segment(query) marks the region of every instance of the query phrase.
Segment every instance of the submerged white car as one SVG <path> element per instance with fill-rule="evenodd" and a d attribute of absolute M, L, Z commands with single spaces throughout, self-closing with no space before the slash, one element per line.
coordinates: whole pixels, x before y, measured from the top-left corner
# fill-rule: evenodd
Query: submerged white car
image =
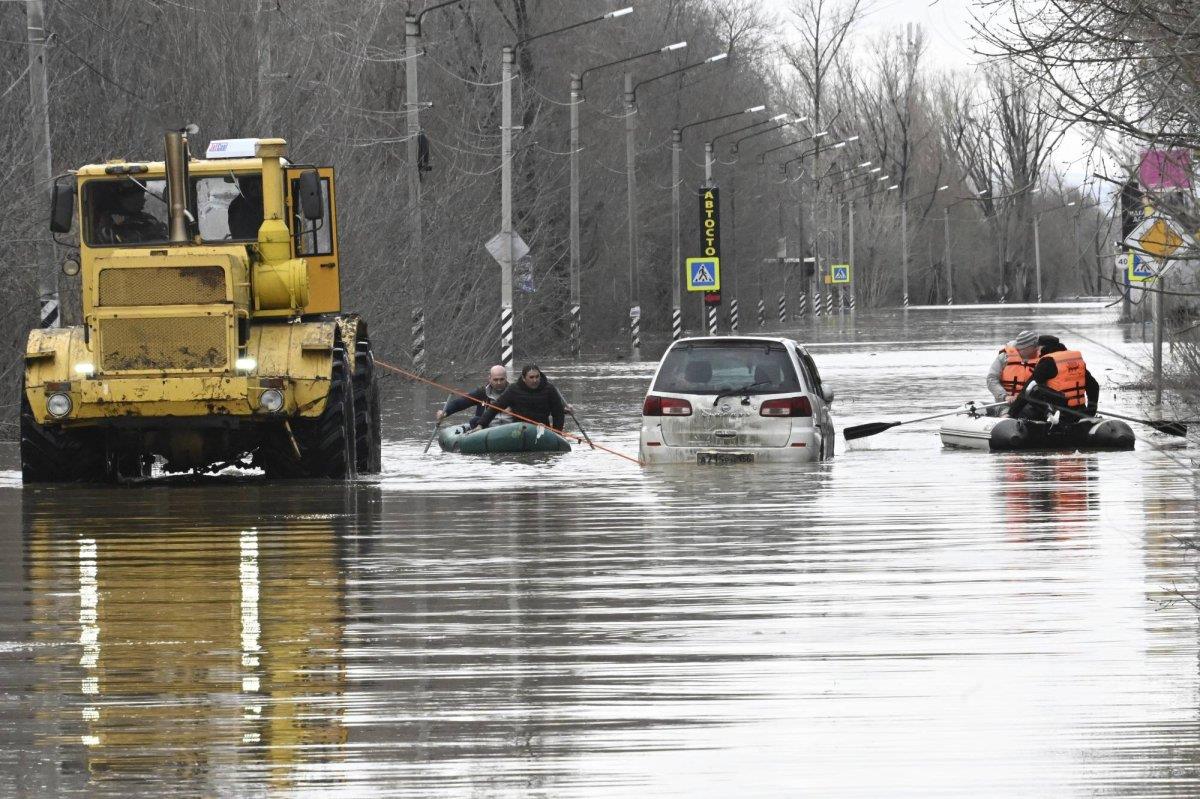
<path fill-rule="evenodd" d="M 829 458 L 834 455 L 834 429 L 829 410 L 834 394 L 822 385 L 814 360 L 802 346 L 791 339 L 737 336 L 681 339 L 673 344 L 662 357 L 643 405 L 639 452 L 644 464 L 702 463 L 806 462 Z"/>

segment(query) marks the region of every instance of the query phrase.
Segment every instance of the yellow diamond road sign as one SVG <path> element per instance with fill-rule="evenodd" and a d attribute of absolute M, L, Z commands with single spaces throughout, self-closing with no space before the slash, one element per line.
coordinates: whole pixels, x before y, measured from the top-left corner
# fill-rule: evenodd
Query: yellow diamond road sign
<path fill-rule="evenodd" d="M 1183 237 L 1169 220 L 1160 217 L 1148 219 L 1140 225 L 1131 238 L 1135 238 L 1138 248 L 1147 253 L 1160 258 L 1168 257 L 1183 246 L 1185 242 Z"/>

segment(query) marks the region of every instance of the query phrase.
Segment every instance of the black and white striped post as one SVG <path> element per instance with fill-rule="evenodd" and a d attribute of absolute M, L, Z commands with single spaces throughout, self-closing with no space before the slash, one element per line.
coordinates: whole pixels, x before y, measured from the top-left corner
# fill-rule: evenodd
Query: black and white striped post
<path fill-rule="evenodd" d="M 502 306 L 501 313 L 501 365 L 511 372 L 513 361 L 513 308 L 509 306 Z"/>
<path fill-rule="evenodd" d="M 634 307 L 630 313 L 630 329 L 631 351 L 631 358 L 636 361 L 640 359 L 640 349 L 641 345 L 640 330 L 640 307 Z"/>
<path fill-rule="evenodd" d="M 48 296 L 44 295 L 40 297 L 40 316 L 39 327 L 43 329 L 52 328 L 57 328 L 61 326 L 60 321 L 59 302 L 57 292 Z"/>
<path fill-rule="evenodd" d="M 849 302 L 849 308 L 851 313 L 854 313 L 856 309 L 856 294 L 852 291 L 850 295 Z"/>
<path fill-rule="evenodd" d="M 579 304 L 573 304 L 570 309 L 570 326 L 571 346 L 572 356 L 577 359 L 580 355 L 581 347 L 581 308 Z"/>
<path fill-rule="evenodd" d="M 778 317 L 780 325 L 786 325 L 787 321 L 787 303 L 786 294 L 780 293 L 778 301 Z"/>
<path fill-rule="evenodd" d="M 706 305 L 707 311 L 707 323 L 708 335 L 715 336 L 718 330 L 718 306 L 714 304 Z"/>
<path fill-rule="evenodd" d="M 766 313 L 764 300 L 760 297 L 757 302 L 757 309 L 758 329 L 765 329 L 765 315 Z"/>
<path fill-rule="evenodd" d="M 835 293 L 831 285 L 830 290 L 826 295 L 825 302 L 825 311 L 827 316 L 832 316 L 834 309 L 834 295 Z"/>
<path fill-rule="evenodd" d="M 802 318 L 806 315 L 807 307 L 807 291 L 801 289 L 798 306 L 798 316 Z"/>
<path fill-rule="evenodd" d="M 732 333 L 737 334 L 739 330 L 739 317 L 738 300 L 735 298 L 730 301 L 729 319 L 730 329 Z"/>
<path fill-rule="evenodd" d="M 424 311 L 419 307 L 414 309 L 412 316 L 412 323 L 411 327 L 412 337 L 411 355 L 414 372 L 424 374 L 426 355 L 425 350 Z"/>
<path fill-rule="evenodd" d="M 672 341 L 679 341 L 682 337 L 682 310 L 677 307 L 672 309 Z"/>

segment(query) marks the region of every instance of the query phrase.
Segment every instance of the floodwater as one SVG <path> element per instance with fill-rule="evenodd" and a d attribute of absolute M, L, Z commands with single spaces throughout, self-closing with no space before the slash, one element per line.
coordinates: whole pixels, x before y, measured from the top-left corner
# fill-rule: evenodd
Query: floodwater
<path fill-rule="evenodd" d="M 384 476 L 350 485 L 282 484 L 232 477 L 124 488 L 22 488 L 16 471 L 0 476 L 0 797 L 413 796 L 425 797 L 736 796 L 1195 796 L 1200 794 L 1200 644 L 1196 592 L 1194 449 L 1145 430 L 1133 453 L 999 455 L 942 450 L 931 421 L 839 446 L 833 462 L 799 467 L 674 467 L 648 470 L 588 448 L 532 459 L 422 454 L 439 394 L 417 390 L 392 381 Z M 1036 326 L 1081 347 L 1104 387 L 1102 406 L 1138 413 L 1144 396 L 1120 387 L 1147 346 L 1100 305 L 917 310 L 822 321 L 799 331 L 835 392 L 837 426 L 917 417 L 984 396 L 982 375 L 997 346 L 1021 328 Z M 635 455 L 639 405 L 653 365 L 546 364 L 597 441 Z"/>

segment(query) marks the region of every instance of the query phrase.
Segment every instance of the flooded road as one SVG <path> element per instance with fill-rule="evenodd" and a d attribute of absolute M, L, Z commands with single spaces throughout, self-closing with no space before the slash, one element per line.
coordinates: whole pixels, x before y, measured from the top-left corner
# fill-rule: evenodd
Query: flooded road
<path fill-rule="evenodd" d="M 17 472 L 0 474 L 0 796 L 913 796 L 1194 796 L 1200 793 L 1200 685 L 1197 611 L 1177 595 L 1196 596 L 1196 559 L 1180 541 L 1195 535 L 1194 449 L 1142 429 L 1134 452 L 1046 455 L 943 451 L 932 420 L 839 446 L 833 462 L 793 467 L 641 468 L 587 448 L 535 459 L 422 454 L 440 396 L 392 381 L 382 478 L 344 486 L 223 478 L 118 489 L 21 487 Z M 997 348 L 1021 328 L 1037 327 L 1081 348 L 1102 385 L 1101 407 L 1140 414 L 1141 394 L 1119 388 L 1148 347 L 1100 306 L 1042 306 L 859 314 L 798 330 L 834 391 L 837 427 L 920 416 L 986 396 L 982 377 Z M 654 365 L 544 363 L 598 441 L 636 455 L 638 410 Z"/>

